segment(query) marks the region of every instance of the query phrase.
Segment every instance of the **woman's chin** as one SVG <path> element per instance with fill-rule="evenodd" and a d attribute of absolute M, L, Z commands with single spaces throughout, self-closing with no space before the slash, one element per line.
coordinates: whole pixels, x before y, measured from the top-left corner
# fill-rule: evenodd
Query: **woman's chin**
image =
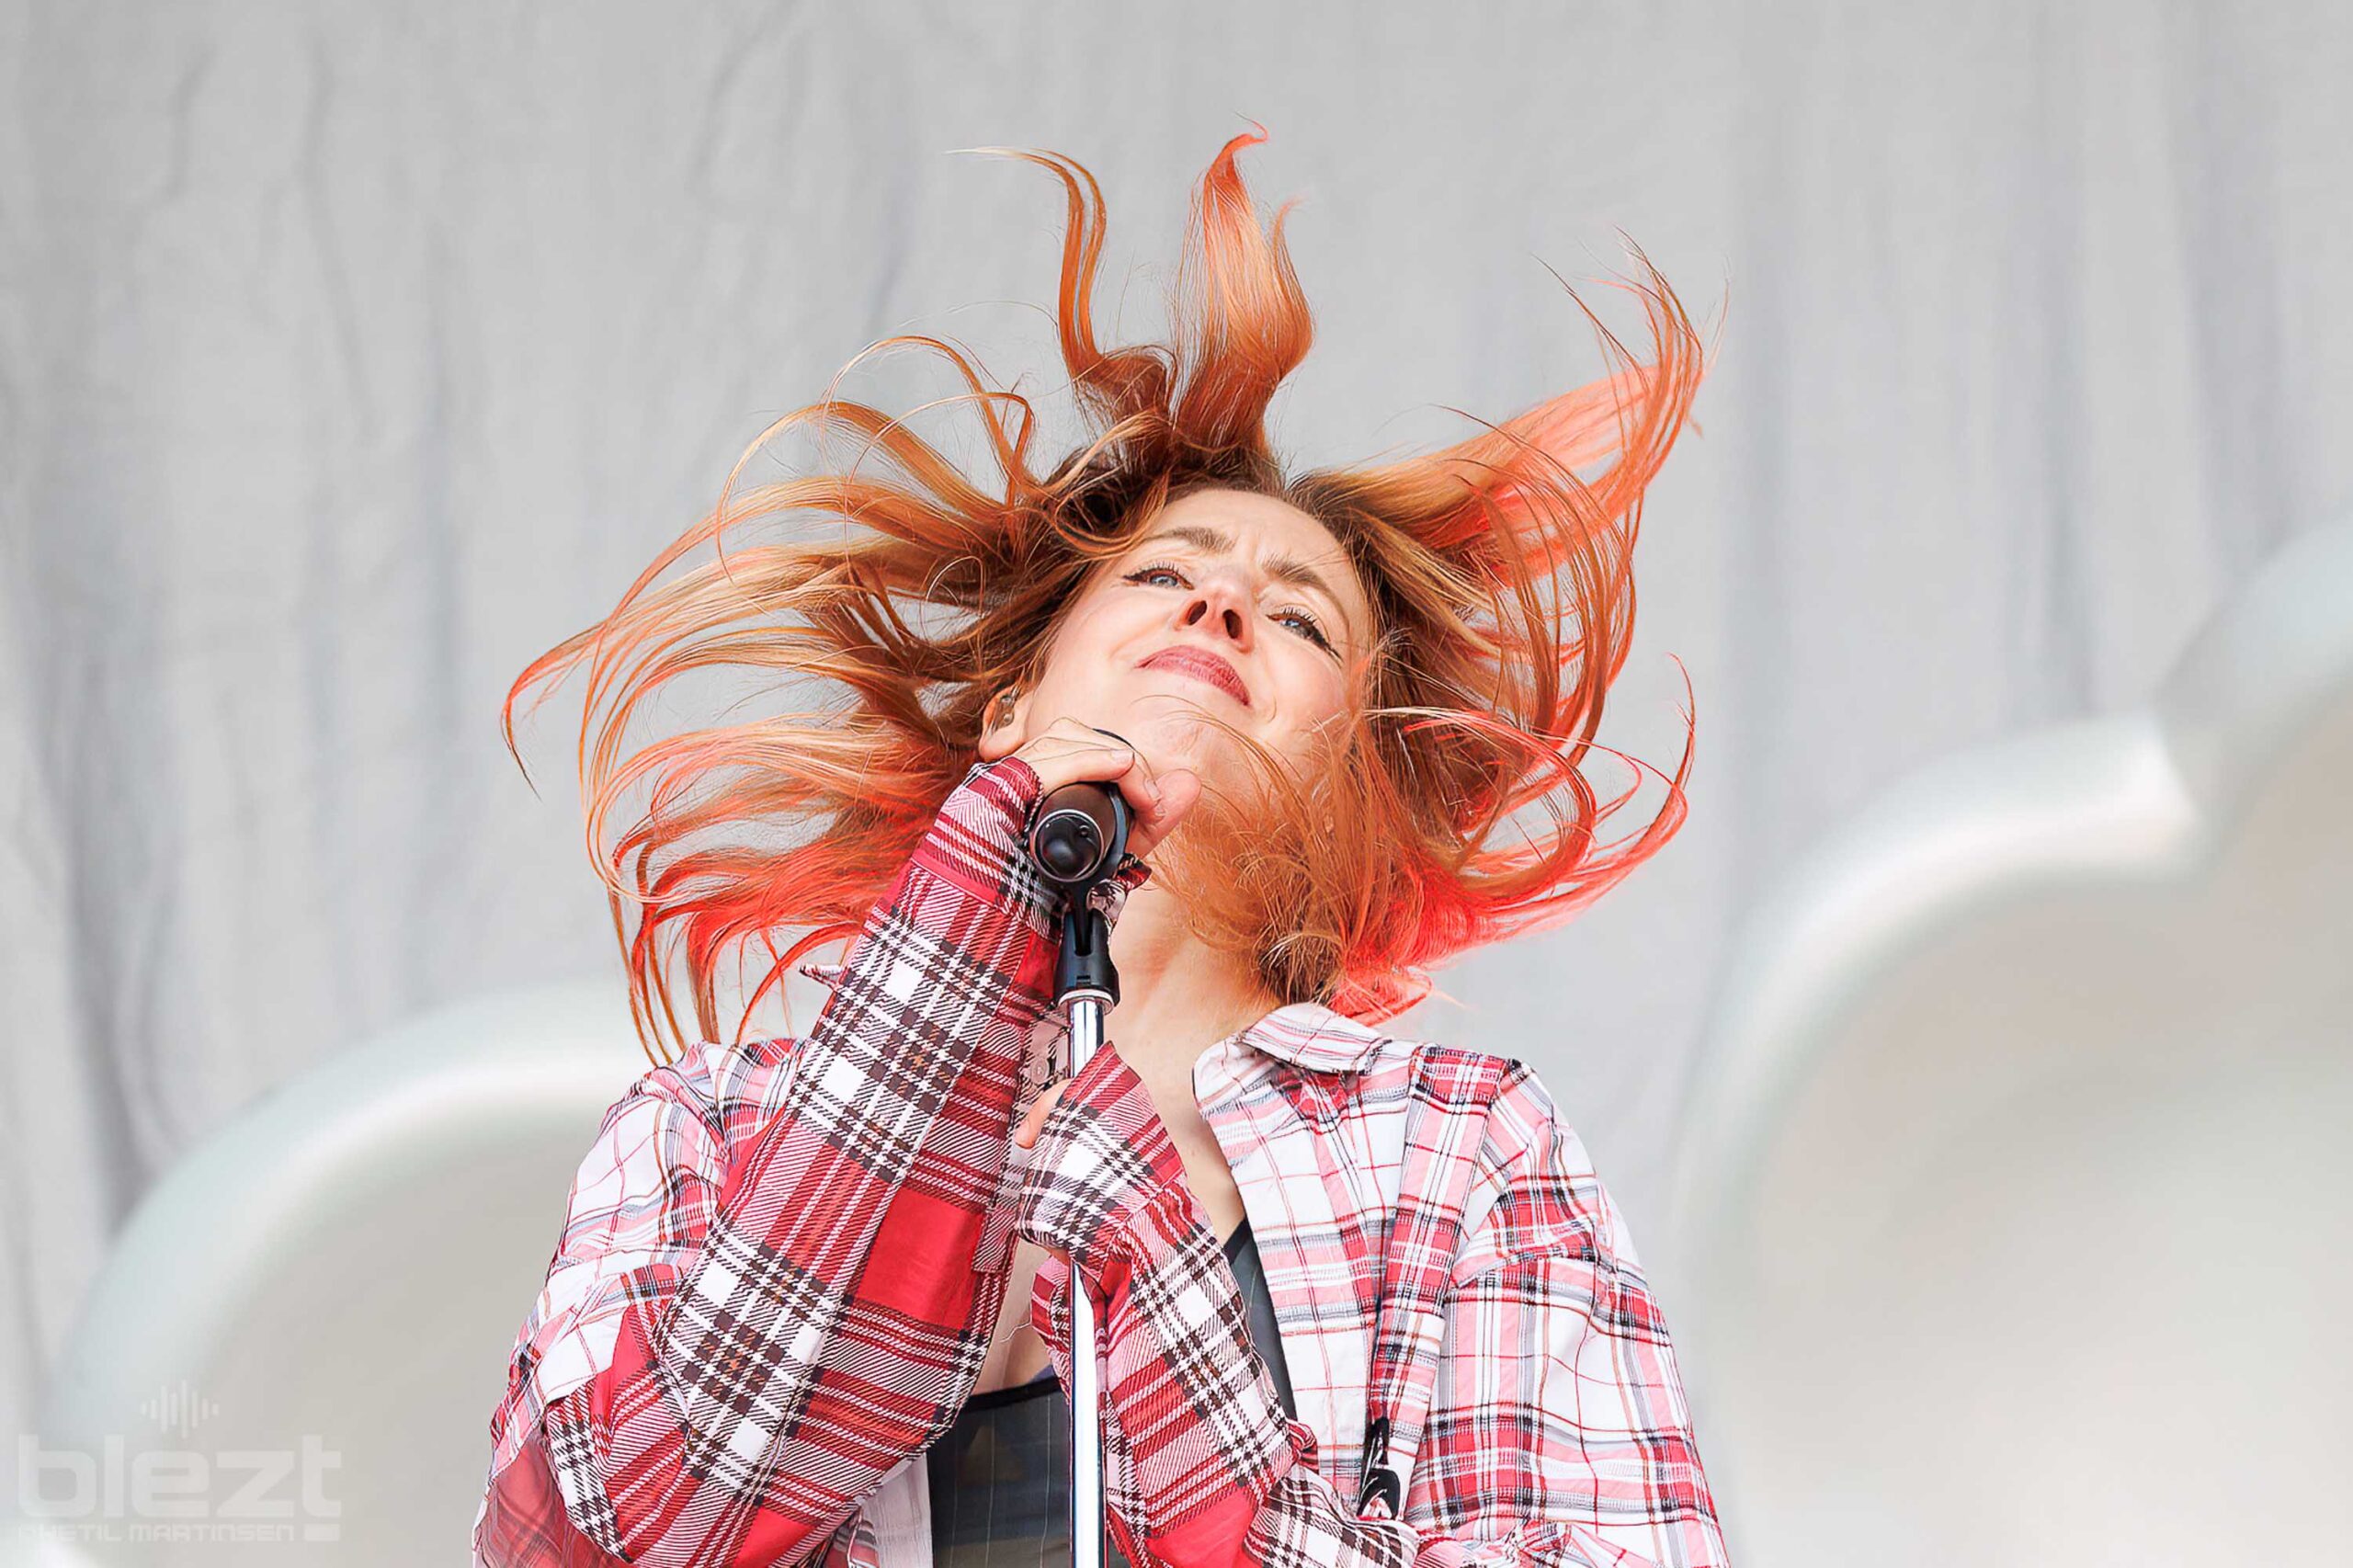
<path fill-rule="evenodd" d="M 1142 703 L 1101 724 L 1135 746 L 1155 776 L 1183 769 L 1200 780 L 1200 799 L 1190 810 L 1192 813 L 1219 809 L 1245 817 L 1262 814 L 1253 804 L 1264 799 L 1267 782 L 1261 776 L 1262 762 L 1249 755 L 1244 744 L 1214 725 L 1200 721 L 1195 709 L 1173 710 L 1167 703 Z M 1267 754 L 1275 765 L 1291 766 L 1277 753 Z"/>

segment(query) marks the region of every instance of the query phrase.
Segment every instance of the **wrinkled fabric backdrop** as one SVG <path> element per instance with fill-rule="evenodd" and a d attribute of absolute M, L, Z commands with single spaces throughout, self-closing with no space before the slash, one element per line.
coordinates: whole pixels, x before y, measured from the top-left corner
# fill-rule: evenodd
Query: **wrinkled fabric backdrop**
<path fill-rule="evenodd" d="M 1251 118 L 1272 132 L 1241 165 L 1265 209 L 1301 197 L 1285 226 L 1318 320 L 1317 347 L 1278 404 L 1279 437 L 1302 465 L 1439 444 L 1602 372 L 1605 361 L 1553 267 L 1637 349 L 1635 301 L 1598 282 L 1643 246 L 1722 350 L 1643 521 L 1636 642 L 1601 738 L 1671 769 L 1688 665 L 1699 735 L 1688 825 L 1657 858 L 1574 923 L 1456 964 L 1400 1030 L 1518 1051 L 1552 1085 L 1677 1299 L 1659 1214 L 1713 976 L 1745 912 L 1813 840 L 1893 778 L 1963 746 L 2143 700 L 2203 617 L 2290 534 L 2343 513 L 2353 487 L 2353 11 L 2324 5 L 1867 6 L 1080 7 L 105 4 L 0 6 L 0 936 L 7 1037 L 0 1150 L 0 1433 L 16 1431 L 112 1234 L 170 1165 L 257 1096 L 418 1011 L 498 987 L 589 974 L 620 975 L 570 778 L 576 680 L 521 732 L 536 796 L 498 738 L 499 699 L 527 660 L 606 611 L 656 550 L 710 505 L 744 447 L 872 340 L 903 329 L 952 335 L 1071 430 L 1047 325 L 1063 212 L 1045 171 L 949 149 L 997 143 L 1067 151 L 1104 180 L 1111 225 L 1097 318 L 1109 337 L 1156 333 L 1192 180 Z M 954 390 L 938 368 L 888 356 L 852 371 L 842 391 L 897 409 Z M 977 460 L 970 419 L 919 426 Z"/>

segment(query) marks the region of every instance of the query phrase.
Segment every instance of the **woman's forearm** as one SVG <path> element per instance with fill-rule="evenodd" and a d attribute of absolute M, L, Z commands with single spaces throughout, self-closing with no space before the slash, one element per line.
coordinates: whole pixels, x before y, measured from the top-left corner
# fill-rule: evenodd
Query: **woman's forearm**
<path fill-rule="evenodd" d="M 1056 909 L 1018 860 L 1038 778 L 1022 760 L 1009 756 L 968 774 L 868 923 L 809 1038 L 797 1047 L 781 1108 L 755 1135 L 729 1151 L 711 1223 L 684 1264 L 631 1296 L 606 1366 L 548 1409 L 547 1458 L 574 1500 L 573 1519 L 602 1547 L 633 1559 L 709 1565 L 797 1562 L 813 1554 L 891 1470 L 947 1426 L 973 1384 L 1002 1301 L 1012 1242 L 1006 1146 L 1034 1028 L 1051 1003 Z M 1120 878 L 1122 892 L 1144 876 L 1136 861 Z"/>

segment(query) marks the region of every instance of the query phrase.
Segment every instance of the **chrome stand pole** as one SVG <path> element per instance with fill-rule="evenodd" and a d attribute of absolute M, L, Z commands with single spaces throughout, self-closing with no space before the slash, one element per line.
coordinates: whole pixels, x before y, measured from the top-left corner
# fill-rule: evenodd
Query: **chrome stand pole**
<path fill-rule="evenodd" d="M 1103 1568 L 1106 1511 L 1103 1471 L 1101 1374 L 1096 1306 L 1074 1269 L 1070 1284 L 1072 1450 L 1071 1505 L 1071 1568 Z M 1102 1044 L 1103 1005 L 1098 992 L 1076 994 L 1067 1002 L 1069 1070 L 1074 1074 Z"/>
<path fill-rule="evenodd" d="M 1074 1077 L 1104 1045 L 1104 1012 L 1119 1001 L 1118 975 L 1108 952 L 1108 923 L 1089 900 L 1090 892 L 1120 862 L 1129 835 L 1129 807 L 1114 784 L 1081 782 L 1062 786 L 1041 801 L 1030 838 L 1031 855 L 1042 876 L 1065 894 L 1054 997 L 1067 1022 L 1065 1066 Z M 1099 1333 L 1095 1306 L 1074 1266 L 1069 1281 L 1072 1436 L 1071 1503 L 1071 1568 L 1104 1568 L 1107 1517 L 1102 1446 L 1103 1413 Z"/>

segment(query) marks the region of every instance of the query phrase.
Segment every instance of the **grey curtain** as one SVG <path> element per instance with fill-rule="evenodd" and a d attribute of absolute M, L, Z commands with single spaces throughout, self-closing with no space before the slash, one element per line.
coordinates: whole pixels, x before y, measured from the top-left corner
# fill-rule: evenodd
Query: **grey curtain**
<path fill-rule="evenodd" d="M 1871 5 L 1081 7 L 14 3 L 0 16 L 0 949 L 7 1032 L 0 1061 L 0 1432 L 15 1432 L 112 1233 L 174 1158 L 270 1088 L 419 1009 L 496 987 L 618 968 L 569 788 L 571 687 L 522 734 L 536 796 L 497 737 L 499 697 L 527 659 L 604 612 L 655 550 L 707 506 L 746 442 L 871 340 L 900 329 L 950 334 L 1041 396 L 1059 382 L 1046 329 L 1062 209 L 1043 171 L 948 150 L 998 143 L 1068 151 L 1103 177 L 1112 210 L 1105 327 L 1153 333 L 1192 178 L 1251 117 L 1273 132 L 1242 165 L 1265 204 L 1301 196 L 1286 227 L 1319 318 L 1319 346 L 1281 404 L 1283 440 L 1306 463 L 1447 441 L 1602 370 L 1588 328 L 1560 285 L 1624 267 L 1620 228 L 1649 252 L 1724 348 L 1644 518 L 1638 642 L 1602 738 L 1662 767 L 1677 756 L 1683 660 L 1698 702 L 1691 820 L 1672 847 L 1574 925 L 1457 965 L 1409 1028 L 1530 1058 L 1563 1103 L 1649 1250 L 1718 954 L 1762 887 L 1879 785 L 1955 747 L 2142 699 L 2205 613 L 2286 537 L 2343 512 L 2352 488 L 2353 278 L 2353 12 L 2325 5 Z M 911 360 L 862 366 L 846 389 L 897 407 L 952 389 Z M 1624 336 L 1641 326 L 1631 301 L 1597 285 L 1584 294 Z"/>

